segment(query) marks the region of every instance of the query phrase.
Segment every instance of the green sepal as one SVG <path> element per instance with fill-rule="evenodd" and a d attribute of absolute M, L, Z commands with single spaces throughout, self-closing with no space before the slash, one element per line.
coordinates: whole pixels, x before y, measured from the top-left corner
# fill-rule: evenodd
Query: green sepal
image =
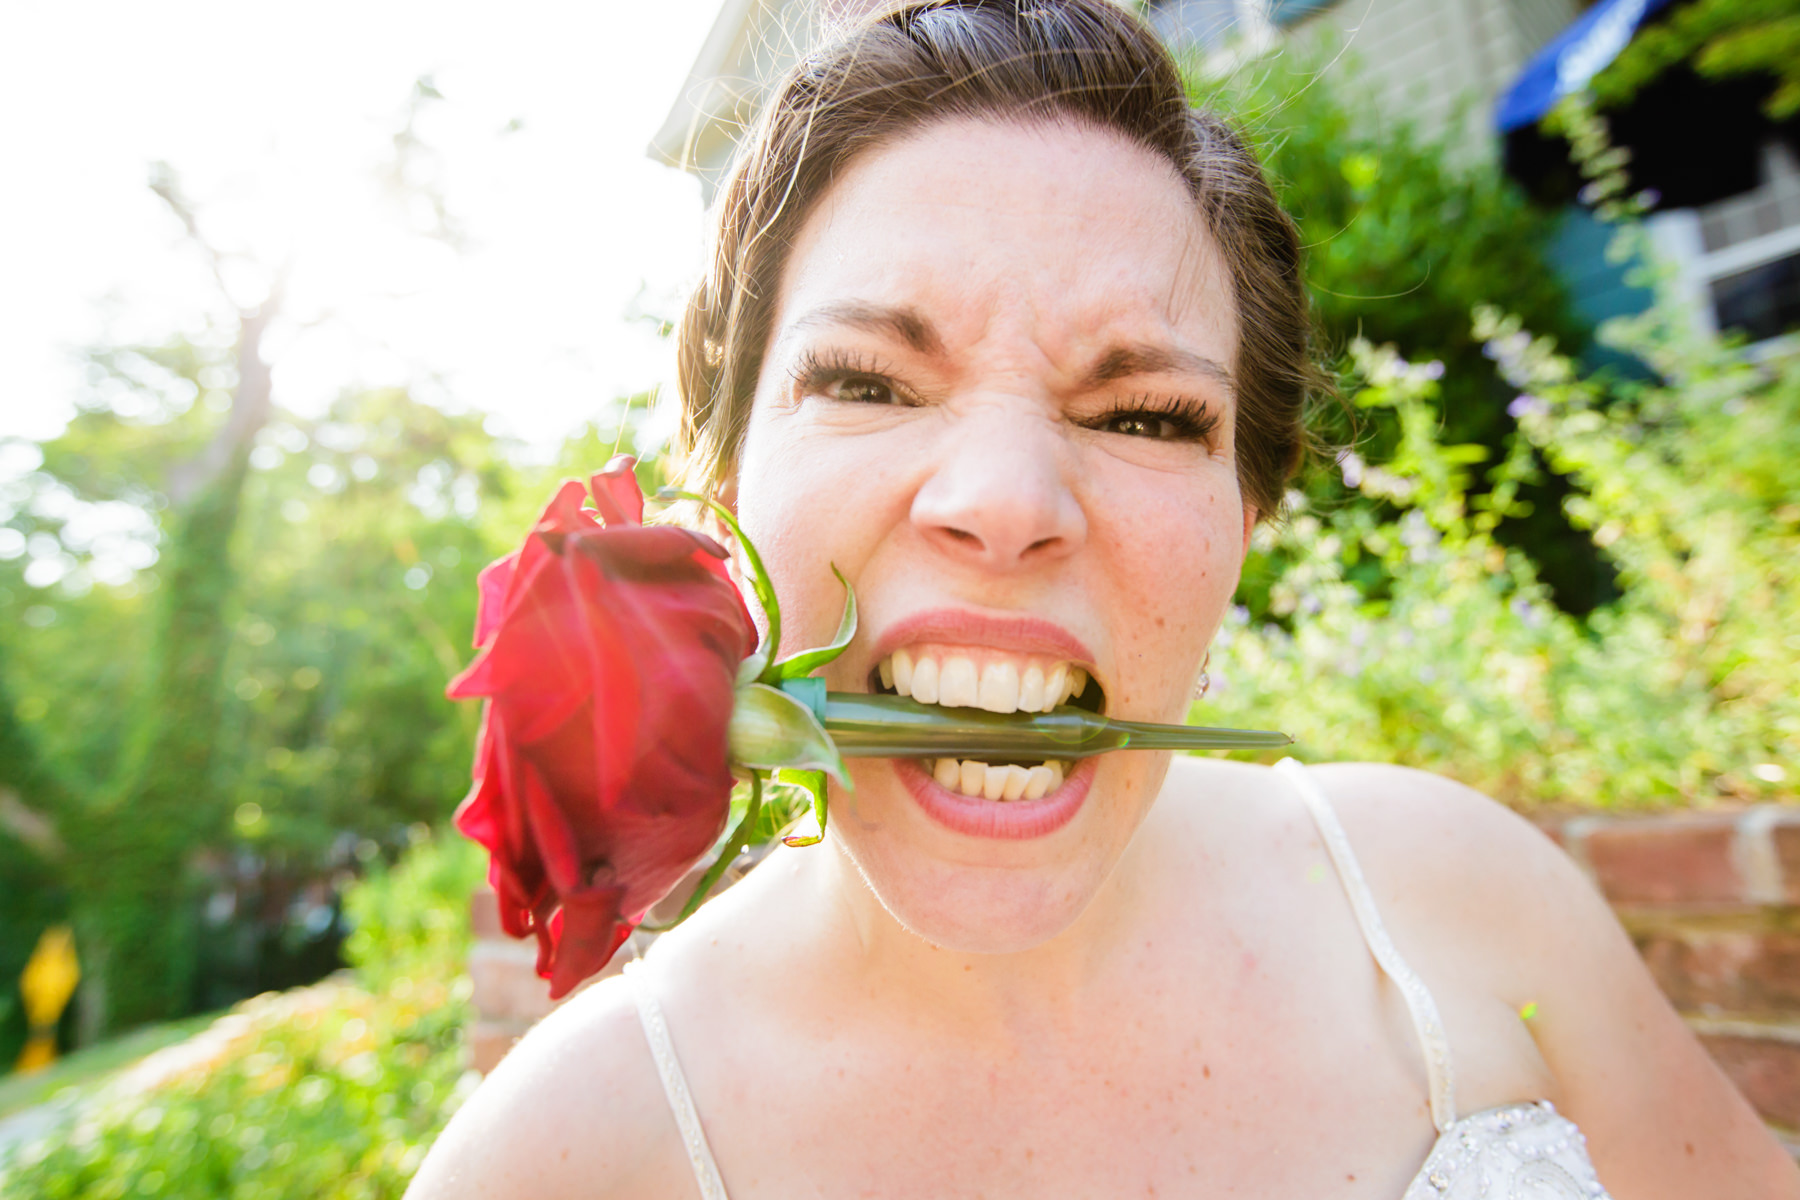
<path fill-rule="evenodd" d="M 818 833 L 813 835 L 790 835 L 782 837 L 783 845 L 796 848 L 814 845 L 822 841 L 826 827 L 828 811 L 828 796 L 826 776 L 823 771 L 802 771 L 783 769 L 776 772 L 775 777 L 778 782 L 800 787 L 806 790 L 811 798 Z"/>
<path fill-rule="evenodd" d="M 707 506 L 733 534 L 744 554 L 751 585 L 766 618 L 767 633 L 758 649 L 765 664 L 773 660 L 779 650 L 781 627 L 779 605 L 773 586 L 759 554 L 729 509 L 712 499 L 674 488 L 662 488 L 655 495 L 659 501 L 687 500 Z"/>
<path fill-rule="evenodd" d="M 826 771 L 848 789 L 852 787 L 843 760 L 836 746 L 811 708 L 800 700 L 764 683 L 752 683 L 737 690 L 729 728 L 729 758 L 734 765 L 752 770 L 786 769 Z"/>
<path fill-rule="evenodd" d="M 841 655 L 855 635 L 858 623 L 856 600 L 853 589 L 844 576 L 833 564 L 830 569 L 843 585 L 846 593 L 845 606 L 836 635 L 829 645 L 798 653 L 776 663 L 764 673 L 763 681 L 771 683 L 808 676 Z"/>
<path fill-rule="evenodd" d="M 734 687 L 740 688 L 757 681 L 766 669 L 768 664 L 767 655 L 760 649 L 753 652 L 740 663 L 735 680 Z"/>

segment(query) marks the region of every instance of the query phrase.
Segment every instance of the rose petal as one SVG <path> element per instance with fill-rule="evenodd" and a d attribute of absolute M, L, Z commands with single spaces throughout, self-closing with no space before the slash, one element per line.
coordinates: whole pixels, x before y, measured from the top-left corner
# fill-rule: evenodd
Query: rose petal
<path fill-rule="evenodd" d="M 738 664 L 754 645 L 754 628 L 716 542 L 688 530 L 641 526 L 642 500 L 629 461 L 620 460 L 592 481 L 605 527 L 582 505 L 582 485 L 564 483 L 519 551 L 483 573 L 480 655 L 451 686 L 451 695 L 488 697 L 471 791 L 457 812 L 457 827 L 486 847 L 504 929 L 538 939 L 539 968 L 559 997 L 606 964 L 640 914 L 670 891 L 723 832 L 732 784 L 726 738 Z"/>
<path fill-rule="evenodd" d="M 624 525 L 642 525 L 644 499 L 635 474 L 636 459 L 627 455 L 620 455 L 611 460 L 603 471 L 592 476 L 590 484 L 598 510 L 606 526 L 611 529 Z"/>

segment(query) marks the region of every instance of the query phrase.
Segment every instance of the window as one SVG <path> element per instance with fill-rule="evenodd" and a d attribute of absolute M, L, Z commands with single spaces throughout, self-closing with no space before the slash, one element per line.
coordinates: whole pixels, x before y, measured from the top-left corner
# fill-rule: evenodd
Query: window
<path fill-rule="evenodd" d="M 1664 257 L 1678 268 L 1680 285 L 1702 327 L 1723 332 L 1742 332 L 1753 344 L 1800 330 L 1800 170 L 1786 146 L 1777 140 L 1764 149 L 1763 181 L 1758 187 L 1701 208 L 1672 210 L 1652 217 L 1648 225 Z"/>
<path fill-rule="evenodd" d="M 1744 332 L 1753 343 L 1770 339 L 1800 328 L 1800 254 L 1795 254 L 1734 274 L 1713 280 L 1710 286 L 1715 316 L 1719 329 Z"/>

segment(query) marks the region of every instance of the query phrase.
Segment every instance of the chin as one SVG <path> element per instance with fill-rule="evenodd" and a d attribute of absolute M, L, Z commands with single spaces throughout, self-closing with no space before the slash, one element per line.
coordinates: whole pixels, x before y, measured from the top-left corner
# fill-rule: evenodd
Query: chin
<path fill-rule="evenodd" d="M 1017 869 L 944 864 L 922 869 L 917 863 L 885 870 L 878 851 L 871 862 L 850 853 L 865 881 L 888 914 L 905 930 L 933 945 L 952 952 L 997 955 L 1025 952 L 1048 942 L 1074 924 L 1091 902 L 1105 877 L 1093 864 L 1069 864 L 1064 868 Z"/>
<path fill-rule="evenodd" d="M 1086 794 L 1077 814 L 1054 820 L 1054 828 L 1038 837 L 973 836 L 948 828 L 922 810 L 917 801 L 918 780 L 905 778 L 911 765 L 858 771 L 858 793 L 834 809 L 833 838 L 887 914 L 909 933 L 951 952 L 994 955 L 1020 953 L 1049 942 L 1078 921 L 1104 885 L 1144 813 L 1131 799 L 1144 794 L 1148 780 L 1122 777 L 1117 770 L 1099 770 L 1100 759 L 1091 759 L 1069 778 L 1069 786 Z"/>

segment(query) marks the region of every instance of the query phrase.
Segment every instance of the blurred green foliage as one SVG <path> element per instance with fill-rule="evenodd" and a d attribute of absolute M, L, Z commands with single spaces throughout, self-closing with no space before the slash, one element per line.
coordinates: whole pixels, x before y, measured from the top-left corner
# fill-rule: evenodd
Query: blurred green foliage
<path fill-rule="evenodd" d="M 1691 331 L 1685 312 L 1667 300 L 1654 313 L 1609 327 L 1609 338 L 1656 369 L 1657 381 L 1602 385 L 1514 317 L 1481 307 L 1471 326 L 1517 393 L 1508 406 L 1517 424 L 1500 459 L 1480 475 L 1485 448 L 1445 443 L 1433 409 L 1437 373 L 1365 342 L 1352 347 L 1354 403 L 1396 418 L 1401 443 L 1384 464 L 1347 454 L 1338 464 L 1341 482 L 1371 503 L 1315 507 L 1296 493 L 1290 521 L 1258 530 L 1254 555 L 1286 565 L 1272 588 L 1269 620 L 1238 609 L 1215 645 L 1213 693 L 1195 712 L 1208 723 L 1281 723 L 1309 758 L 1391 760 L 1452 776 L 1517 805 L 1649 806 L 1795 799 L 1800 776 L 1800 354 L 1754 359 Z M 1617 567 L 1622 594 L 1582 621 L 1554 607 L 1531 559 L 1494 537 L 1543 458 L 1578 485 L 1565 509 Z M 1629 224 L 1618 235 L 1628 244 L 1643 235 Z"/>
<path fill-rule="evenodd" d="M 1800 113 L 1800 7 L 1791 0 L 1698 0 L 1676 7 L 1666 19 L 1644 27 L 1589 86 L 1603 109 L 1626 103 L 1646 86 L 1680 64 L 1689 64 L 1703 78 L 1724 79 L 1749 75 L 1766 75 L 1772 84 L 1763 109 L 1771 119 L 1781 121 Z"/>
<path fill-rule="evenodd" d="M 565 463 L 535 464 L 485 430 L 481 416 L 446 412 L 393 390 L 347 394 L 319 418 L 275 412 L 253 441 L 240 487 L 224 489 L 235 510 L 212 538 L 192 536 L 203 502 L 171 503 L 175 486 L 228 420 L 236 380 L 229 343 L 211 335 L 194 343 L 104 348 L 90 356 L 88 401 L 62 436 L 39 447 L 10 446 L 36 466 L 0 484 L 0 523 L 18 540 L 0 544 L 0 684 L 12 691 L 0 732 L 28 749 L 7 756 L 17 780 L 0 778 L 31 818 L 56 831 L 67 852 L 45 856 L 0 823 L 0 854 L 20 860 L 0 894 L 8 957 L 52 920 L 103 912 L 77 930 L 90 990 L 121 969 L 96 957 L 107 943 L 139 947 L 151 981 L 128 973 L 104 993 L 114 1027 L 224 1004 L 263 987 L 317 976 L 331 932 L 294 925 L 322 911 L 299 895 L 311 879 L 333 886 L 406 841 L 411 825 L 442 823 L 466 788 L 476 711 L 444 700 L 443 685 L 468 660 L 478 570 L 517 543 L 558 474 L 592 470 L 621 439 L 617 428 L 582 430 L 564 449 Z M 192 694 L 171 692 L 167 637 L 189 610 L 187 644 L 206 653 L 173 678 Z M 20 1031 L 0 1012 L 0 1051 Z"/>
<path fill-rule="evenodd" d="M 1429 134 L 1384 103 L 1372 83 L 1357 70 L 1354 57 L 1319 46 L 1246 62 L 1224 77 L 1208 77 L 1197 66 L 1189 72 L 1191 97 L 1230 116 L 1262 156 L 1270 182 L 1300 228 L 1315 311 L 1327 353 L 1341 353 L 1356 338 L 1405 346 L 1411 357 L 1444 362 L 1447 371 L 1435 399 L 1452 442 L 1498 441 L 1507 428 L 1504 407 L 1510 394 L 1467 325 L 1472 307 L 1500 298 L 1533 327 L 1578 350 L 1588 337 L 1547 257 L 1554 217 L 1533 207 L 1489 159 L 1473 157 L 1460 143 L 1461 122 L 1450 120 L 1441 133 Z"/>
<path fill-rule="evenodd" d="M 1443 374 L 1430 402 L 1450 443 L 1483 445 L 1497 455 L 1512 425 L 1504 410 L 1513 393 L 1470 330 L 1468 315 L 1476 305 L 1500 302 L 1534 328 L 1579 355 L 1592 335 L 1578 318 L 1549 254 L 1557 217 L 1532 205 L 1491 159 L 1470 154 L 1463 120 L 1453 116 L 1433 135 L 1393 110 L 1349 55 L 1324 42 L 1242 62 L 1226 76 L 1209 76 L 1200 63 L 1189 64 L 1189 91 L 1196 101 L 1230 115 L 1264 159 L 1269 180 L 1299 226 L 1322 352 L 1335 363 L 1355 339 L 1401 346 L 1412 359 L 1442 363 Z M 1611 576 L 1586 537 L 1572 529 L 1559 508 L 1569 486 L 1548 472 L 1526 485 L 1524 500 L 1499 532 L 1501 540 L 1530 554 L 1562 607 L 1583 613 L 1611 595 Z M 1377 461 L 1392 451 L 1400 432 L 1388 413 L 1365 411 L 1354 427 L 1328 409 L 1318 414 L 1318 433 L 1332 441 L 1360 440 L 1367 455 Z M 1253 569 L 1245 579 L 1244 601 L 1259 614 L 1266 603 L 1267 574 Z M 1334 492 L 1327 486 L 1314 499 L 1330 500 Z"/>
<path fill-rule="evenodd" d="M 350 942 L 359 975 L 247 1001 L 196 1038 L 125 1074 L 75 1109 L 70 1119 L 43 1139 L 0 1153 L 0 1195 L 53 1200 L 111 1200 L 128 1196 L 177 1197 L 187 1200 L 340 1200 L 399 1197 L 433 1139 L 475 1081 L 465 1067 L 461 1033 L 468 1016 L 468 984 L 460 975 L 470 940 L 467 918 L 468 897 L 480 873 L 479 855 L 460 839 L 423 837 L 397 864 L 352 889 L 346 904 L 362 922 Z"/>

